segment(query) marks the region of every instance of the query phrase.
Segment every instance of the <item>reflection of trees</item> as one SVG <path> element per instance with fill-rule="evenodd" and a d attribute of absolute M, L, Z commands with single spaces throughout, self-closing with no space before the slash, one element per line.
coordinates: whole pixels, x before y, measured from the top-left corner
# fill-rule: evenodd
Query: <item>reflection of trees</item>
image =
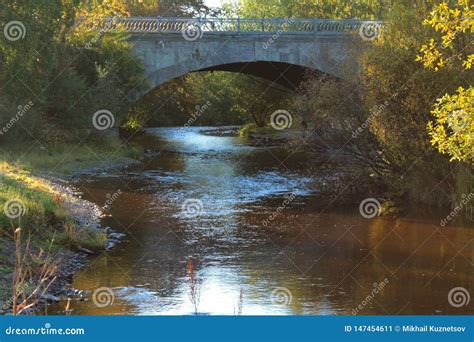
<path fill-rule="evenodd" d="M 413 220 L 392 220 L 383 218 L 380 218 L 369 221 L 367 228 L 367 246 L 387 267 L 392 268 L 394 272 L 404 260 L 403 267 L 406 268 L 411 267 L 413 271 L 420 270 L 428 273 L 430 269 L 435 271 L 440 268 L 448 261 L 455 256 L 466 242 L 469 241 L 469 236 L 474 236 L 474 232 L 470 234 L 467 229 L 443 229 L 432 224 Z M 465 248 L 466 255 L 468 255 L 469 248 Z"/>
<path fill-rule="evenodd" d="M 436 310 L 449 313 L 452 308 L 447 306 L 446 297 L 450 288 L 458 286 L 468 286 L 472 281 L 472 264 L 463 257 L 469 258 L 471 250 L 468 245 L 464 250 L 464 256 L 459 253 L 469 240 L 473 238 L 474 232 L 462 228 L 450 229 L 443 229 L 433 224 L 410 219 L 400 220 L 392 220 L 385 218 L 378 218 L 368 222 L 367 229 L 367 245 L 374 255 L 370 263 L 364 263 L 357 274 L 357 280 L 363 284 L 369 284 L 369 277 L 375 281 L 381 281 L 387 274 L 390 282 L 376 298 L 380 305 L 391 314 L 397 313 L 405 304 L 409 303 L 402 313 L 407 314 L 431 314 Z M 374 313 L 380 310 L 376 305 Z M 360 276 L 365 273 L 365 280 Z"/>

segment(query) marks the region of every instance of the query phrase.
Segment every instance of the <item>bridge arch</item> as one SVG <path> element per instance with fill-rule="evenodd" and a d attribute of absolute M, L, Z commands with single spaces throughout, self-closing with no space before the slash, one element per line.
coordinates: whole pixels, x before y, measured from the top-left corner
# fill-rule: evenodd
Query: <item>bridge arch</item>
<path fill-rule="evenodd" d="M 342 79 L 350 80 L 359 73 L 357 58 L 362 50 L 365 40 L 361 38 L 359 32 L 364 22 L 348 20 L 284 19 L 207 19 L 157 18 L 131 18 L 121 19 L 121 23 L 131 34 L 130 41 L 134 53 L 143 60 L 149 88 L 153 89 L 170 80 L 187 74 L 191 72 L 219 70 L 230 71 L 239 71 L 254 74 L 268 74 L 273 69 L 285 85 L 294 87 L 304 69 L 310 69 Z M 286 75 L 279 75 L 286 66 Z"/>
<path fill-rule="evenodd" d="M 207 64 L 210 66 L 201 67 L 197 69 L 183 65 L 178 68 L 172 67 L 170 71 L 159 69 L 147 75 L 148 90 L 151 90 L 173 79 L 178 78 L 193 72 L 201 72 L 224 71 L 246 74 L 262 78 L 286 87 L 290 89 L 295 90 L 304 78 L 308 68 L 283 62 L 265 61 L 253 61 L 245 62 L 240 61 L 223 64 Z"/>
<path fill-rule="evenodd" d="M 267 72 L 265 65 L 273 67 L 277 77 L 285 77 L 291 83 L 290 79 L 300 78 L 301 70 L 308 69 L 321 72 L 342 79 L 349 79 L 358 73 L 358 65 L 354 57 L 359 53 L 356 47 L 351 43 L 352 39 L 340 38 L 338 42 L 316 39 L 311 41 L 295 42 L 294 37 L 280 37 L 278 41 L 264 49 L 262 40 L 257 38 L 251 40 L 238 37 L 234 39 L 221 41 L 221 37 L 213 36 L 198 42 L 183 41 L 181 35 L 165 37 L 156 37 L 138 40 L 134 44 L 134 53 L 143 59 L 149 88 L 154 88 L 168 81 L 192 72 L 217 70 L 234 71 L 240 67 L 242 72 L 259 74 L 255 67 L 261 66 L 263 75 Z M 282 65 L 286 65 L 288 70 L 282 70 Z M 291 73 L 297 71 L 297 77 Z"/>

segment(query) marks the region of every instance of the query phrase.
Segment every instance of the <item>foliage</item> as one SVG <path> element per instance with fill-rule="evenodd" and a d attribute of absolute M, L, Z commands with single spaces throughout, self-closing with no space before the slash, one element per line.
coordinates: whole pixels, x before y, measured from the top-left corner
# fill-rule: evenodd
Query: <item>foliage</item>
<path fill-rule="evenodd" d="M 282 17 L 287 18 L 293 17 L 298 18 L 327 18 L 332 19 L 351 18 L 374 19 L 380 18 L 381 12 L 386 1 L 380 0 L 360 0 L 352 1 L 330 0 L 302 0 L 298 1 L 290 0 L 269 0 L 264 2 L 249 0 L 243 0 L 242 5 L 238 13 L 243 17 L 274 18 Z"/>
<path fill-rule="evenodd" d="M 442 68 L 453 65 L 460 62 L 464 68 L 469 69 L 471 68 L 474 57 L 472 42 L 472 34 L 474 31 L 474 4 L 469 4 L 469 0 L 457 0 L 451 8 L 449 3 L 443 2 L 434 6 L 427 19 L 423 20 L 423 24 L 431 27 L 441 35 L 434 38 L 430 39 L 428 44 L 423 44 L 420 50 L 421 54 L 416 59 L 422 61 L 424 66 L 428 68 L 432 68 L 437 71 Z"/>
<path fill-rule="evenodd" d="M 251 118 L 258 127 L 264 127 L 268 122 L 271 114 L 276 110 L 288 107 L 289 97 L 292 93 L 287 89 L 272 82 L 250 76 L 240 76 L 233 79 L 231 84 L 225 90 L 230 92 L 232 98 L 235 99 L 232 104 L 232 110 L 243 117 Z"/>
<path fill-rule="evenodd" d="M 395 194 L 414 203 L 419 202 L 434 204 L 448 204 L 452 202 L 452 196 L 455 182 L 451 167 L 445 159 L 432 148 L 429 136 L 426 132 L 426 126 L 432 117 L 430 109 L 434 99 L 444 91 L 454 91 L 457 83 L 465 83 L 461 75 L 453 69 L 448 69 L 443 73 L 435 75 L 416 61 L 418 49 L 421 43 L 433 38 L 433 32 L 422 22 L 432 9 L 432 5 L 423 1 L 401 1 L 394 4 L 387 16 L 387 22 L 381 35 L 363 57 L 362 63 L 363 67 L 362 80 L 366 93 L 363 99 L 366 108 L 382 108 L 372 122 L 370 129 L 380 145 L 381 150 L 390 167 L 390 171 L 385 176 L 387 183 L 392 184 Z"/>
<path fill-rule="evenodd" d="M 280 86 L 272 84 L 268 81 L 243 74 L 215 71 L 217 72 L 196 72 L 168 82 L 157 89 L 152 91 L 136 105 L 140 108 L 135 108 L 130 111 L 125 124 L 126 127 L 161 126 L 173 126 L 186 124 L 192 117 L 192 125 L 196 126 L 211 125 L 224 125 L 241 124 L 249 121 L 253 121 L 260 126 L 265 126 L 271 113 L 276 110 L 287 106 L 288 99 L 291 94 L 288 90 Z"/>
<path fill-rule="evenodd" d="M 174 17 L 193 17 L 211 15 L 216 15 L 219 13 L 219 9 L 214 9 L 207 6 L 203 0 L 128 0 L 125 4 L 128 11 L 133 15 L 140 16 L 154 16 L 156 15 Z"/>
<path fill-rule="evenodd" d="M 93 24 L 95 19 L 110 15 L 123 16 L 128 14 L 121 0 L 104 0 L 94 7 L 87 7 L 79 0 L 38 2 L 14 0 L 6 5 L 0 19 L 2 26 L 12 21 L 19 21 L 25 26 L 25 35 L 23 39 L 12 41 L 5 39 L 0 40 L 0 81 L 5 85 L 0 96 L 0 125 L 4 126 L 16 116 L 16 108 L 31 102 L 32 106 L 3 136 L 23 138 L 46 142 L 82 139 L 89 134 L 92 124 L 91 119 L 94 112 L 105 108 L 113 113 L 116 121 L 120 121 L 121 116 L 133 102 L 133 95 L 143 89 L 143 69 L 139 62 L 132 54 L 124 33 L 118 28 L 112 33 L 106 33 L 105 28 Z M 79 17 L 88 17 L 88 20 L 75 20 Z M 91 130 L 98 136 L 99 131 Z"/>
<path fill-rule="evenodd" d="M 429 122 L 428 127 L 432 144 L 442 153 L 446 153 L 451 156 L 451 160 L 466 161 L 470 160 L 474 162 L 474 106 L 473 102 L 474 96 L 474 88 L 470 87 L 467 89 L 460 87 L 455 95 L 451 95 L 447 94 L 437 100 L 432 113 L 436 118 L 435 123 Z"/>
<path fill-rule="evenodd" d="M 25 35 L 23 39 L 12 41 L 3 36 L 0 42 L 0 70 L 1 83 L 5 85 L 2 90 L 1 101 L 4 107 L 0 109 L 0 121 L 2 126 L 14 115 L 16 107 L 32 101 L 36 104 L 32 111 L 28 113 L 29 120 L 22 120 L 21 125 L 16 125 L 8 134 L 12 134 L 15 130 L 23 136 L 41 136 L 41 133 L 58 103 L 53 95 L 56 90 L 52 86 L 58 76 L 62 76 L 59 81 L 64 88 L 66 93 L 70 95 L 72 88 L 76 88 L 76 94 L 85 91 L 85 86 L 81 79 L 68 66 L 67 60 L 70 56 L 62 44 L 65 34 L 73 25 L 74 13 L 80 1 L 66 1 L 62 2 L 52 1 L 45 2 L 29 1 L 9 1 L 0 12 L 0 24 L 2 28 L 8 23 L 20 21 L 24 28 L 20 32 Z M 72 82 L 67 82 L 69 78 Z"/>
<path fill-rule="evenodd" d="M 379 108 L 368 113 L 361 100 L 362 90 L 353 84 L 324 75 L 316 74 L 309 74 L 306 81 L 301 85 L 297 96 L 293 97 L 292 112 L 298 113 L 301 118 L 307 123 L 310 130 L 314 135 L 332 145 L 336 144 L 340 153 L 371 167 L 373 171 L 379 173 L 384 171 L 387 167 L 387 163 L 383 155 L 378 152 L 380 148 L 378 142 L 369 129 L 379 113 Z"/>
<path fill-rule="evenodd" d="M 25 151 L 24 147 L 16 141 L 10 141 L 6 143 L 0 151 L 0 159 L 25 171 L 58 176 L 70 175 L 82 170 L 87 170 L 98 165 L 106 166 L 108 164 L 121 163 L 130 159 L 128 158 L 138 159 L 141 155 L 142 151 L 135 147 L 122 142 L 118 138 L 108 137 L 103 138 L 99 141 L 89 141 L 87 145 L 74 143 L 64 143 L 64 141 L 58 144 L 43 144 L 38 146 L 34 146 Z"/>
<path fill-rule="evenodd" d="M 422 62 L 424 66 L 437 72 L 444 72 L 452 70 L 462 74 L 464 70 L 471 69 L 474 58 L 474 41 L 472 37 L 474 30 L 474 5 L 470 4 L 468 0 L 458 0 L 451 6 L 445 2 L 435 5 L 428 18 L 424 20 L 423 24 L 434 29 L 437 34 L 435 38 L 431 38 L 428 44 L 423 44 L 420 50 L 421 54 L 417 56 L 417 60 Z M 451 160 L 466 161 L 474 162 L 474 109 L 473 105 L 474 97 L 474 89 L 470 83 L 466 88 L 461 85 L 457 90 L 457 94 L 452 95 L 446 94 L 437 100 L 431 113 L 435 117 L 435 121 L 428 124 L 428 130 L 431 137 L 431 142 L 440 152 L 450 155 Z M 469 77 L 471 82 L 473 77 Z"/>
<path fill-rule="evenodd" d="M 293 112 L 299 113 L 318 137 L 325 140 L 325 146 L 331 151 L 342 151 L 353 160 L 362 163 L 362 173 L 369 166 L 369 172 L 377 174 L 395 198 L 403 198 L 411 203 L 450 204 L 455 196 L 456 186 L 455 174 L 447 159 L 433 149 L 426 127 L 432 116 L 430 109 L 434 99 L 444 92 L 454 92 L 460 84 L 465 89 L 469 84 L 457 68 L 447 67 L 436 75 L 417 61 L 418 48 L 425 42 L 437 37 L 423 22 L 434 6 L 422 0 L 411 1 L 403 0 L 377 4 L 365 14 L 369 17 L 381 9 L 385 23 L 381 35 L 367 46 L 359 61 L 362 69 L 359 81 L 344 82 L 316 74 L 310 76 L 301 88 L 293 104 Z M 460 125 L 463 119 L 456 123 L 465 135 L 461 137 L 459 129 L 455 139 L 466 149 L 472 149 L 472 131 L 472 125 Z M 444 97 L 443 101 L 438 101 L 437 115 L 454 118 L 448 114 L 456 107 L 443 108 L 459 98 Z M 471 104 L 463 113 L 472 113 L 472 102 L 466 90 L 463 94 L 463 105 Z M 430 126 L 442 130 L 437 125 Z M 453 41 L 454 46 L 460 45 Z"/>

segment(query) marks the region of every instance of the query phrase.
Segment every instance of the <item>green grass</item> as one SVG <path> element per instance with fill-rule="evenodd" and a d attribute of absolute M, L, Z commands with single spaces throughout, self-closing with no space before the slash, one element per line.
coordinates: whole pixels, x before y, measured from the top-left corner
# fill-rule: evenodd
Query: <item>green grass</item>
<path fill-rule="evenodd" d="M 96 252 L 103 250 L 106 246 L 107 238 L 103 231 L 88 227 L 80 227 L 71 216 L 64 202 L 66 194 L 62 194 L 48 182 L 37 176 L 42 174 L 59 175 L 68 175 L 85 169 L 106 167 L 132 158 L 136 159 L 142 155 L 142 151 L 130 145 L 122 143 L 119 139 L 111 138 L 97 142 L 77 145 L 71 144 L 49 144 L 44 146 L 38 145 L 7 144 L 1 146 L 0 155 L 0 267 L 2 274 L 11 269 L 10 260 L 7 250 L 11 247 L 13 232 L 17 227 L 21 227 L 23 236 L 30 241 L 31 247 L 37 249 L 48 250 L 53 240 L 52 247 L 54 251 L 65 249 L 76 250 L 83 248 Z M 16 217 L 8 216 L 6 208 L 20 208 L 23 214 Z"/>
<path fill-rule="evenodd" d="M 270 126 L 260 127 L 253 123 L 243 125 L 239 131 L 239 135 L 242 136 L 246 136 L 250 134 L 269 135 L 274 135 L 278 133 L 279 132 Z"/>
<path fill-rule="evenodd" d="M 72 250 L 82 247 L 96 251 L 105 247 L 106 243 L 106 238 L 103 232 L 87 227 L 77 227 L 73 219 L 70 215 L 64 203 L 63 195 L 51 187 L 49 183 L 16 166 L 11 165 L 6 162 L 0 162 L 0 169 L 0 206 L 2 210 L 0 218 L 0 231 L 2 238 L 8 238 L 16 227 L 20 227 L 29 236 L 34 247 L 45 249 L 54 237 L 56 248 L 65 247 Z M 21 209 L 23 214 L 16 217 L 9 217 L 5 211 L 9 208 L 13 208 L 14 204 Z"/>
<path fill-rule="evenodd" d="M 0 156 L 0 247 L 11 239 L 13 230 L 19 226 L 29 237 L 34 247 L 41 248 L 46 248 L 54 237 L 54 248 L 65 248 L 74 250 L 81 247 L 96 251 L 106 248 L 106 237 L 102 231 L 86 227 L 77 227 L 65 204 L 63 195 L 47 182 L 35 175 L 47 174 L 52 175 L 68 175 L 85 169 L 106 167 L 132 158 L 137 159 L 142 155 L 142 151 L 138 148 L 123 143 L 117 138 L 110 137 L 99 141 L 77 144 L 70 143 L 42 145 L 33 143 L 29 144 L 9 143 L 1 145 Z M 5 208 L 19 208 L 24 211 L 21 216 L 11 218 L 6 214 Z"/>
<path fill-rule="evenodd" d="M 54 201 L 54 191 L 44 182 L 32 176 L 26 171 L 16 167 L 12 166 L 5 162 L 0 162 L 0 182 L 2 185 L 0 189 L 0 208 L 2 208 L 2 214 L 0 218 L 0 228 L 4 229 L 20 225 L 37 229 L 43 227 L 49 219 L 55 216 L 55 212 L 60 209 L 60 204 Z M 4 211 L 10 208 L 15 215 L 15 208 L 22 210 L 25 213 L 17 218 L 9 218 Z"/>
<path fill-rule="evenodd" d="M 88 168 L 105 166 L 131 158 L 135 159 L 141 156 L 142 152 L 140 148 L 127 144 L 122 143 L 118 138 L 108 138 L 98 142 L 92 142 L 77 144 L 68 143 L 66 144 L 50 144 L 46 145 L 34 144 L 26 146 L 17 143 L 4 145 L 0 146 L 0 160 L 5 161 L 22 169 L 27 170 L 36 174 L 65 175 L 69 175 L 75 172 Z"/>
<path fill-rule="evenodd" d="M 73 223 L 69 222 L 64 225 L 64 228 L 57 238 L 57 242 L 68 249 L 75 250 L 79 249 L 79 247 L 84 248 L 93 252 L 98 252 L 102 251 L 105 247 L 107 242 L 107 236 L 103 231 L 86 227 L 79 227 Z"/>
<path fill-rule="evenodd" d="M 58 252 L 64 250 L 81 250 L 86 249 L 96 253 L 105 250 L 107 242 L 107 237 L 104 231 L 89 227 L 79 226 L 70 213 L 65 202 L 70 195 L 61 193 L 47 181 L 41 178 L 40 175 L 64 176 L 92 168 L 105 168 L 132 159 L 138 159 L 144 153 L 141 149 L 121 142 L 118 138 L 110 138 L 78 144 L 70 143 L 42 144 L 31 142 L 5 142 L 0 145 L 0 301 L 6 302 L 12 292 L 12 284 L 11 275 L 15 267 L 15 251 L 14 232 L 16 228 L 21 227 L 22 249 L 29 250 L 27 266 L 36 260 L 35 254 L 41 251 L 43 256 L 49 256 L 43 260 L 47 266 L 49 257 L 54 260 Z M 31 264 L 31 278 L 35 279 L 41 276 L 42 266 Z M 4 208 L 15 208 L 22 209 L 22 215 L 14 217 Z"/>

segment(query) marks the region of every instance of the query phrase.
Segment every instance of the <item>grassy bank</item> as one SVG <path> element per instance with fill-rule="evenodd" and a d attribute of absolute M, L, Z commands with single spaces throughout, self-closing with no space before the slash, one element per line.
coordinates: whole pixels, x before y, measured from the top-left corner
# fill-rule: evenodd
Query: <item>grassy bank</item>
<path fill-rule="evenodd" d="M 1 238 L 11 239 L 16 228 L 21 227 L 24 236 L 26 235 L 30 241 L 30 246 L 34 248 L 47 249 L 53 240 L 53 248 L 60 248 L 64 247 L 75 250 L 82 247 L 92 250 L 98 250 L 105 247 L 105 240 L 100 231 L 87 227 L 79 227 L 76 223 L 76 219 L 70 211 L 70 204 L 74 199 L 71 194 L 64 193 L 59 189 L 53 186 L 50 182 L 32 175 L 30 172 L 5 162 L 0 162 L 0 182 L 2 186 L 0 190 L 0 206 L 3 210 L 0 222 Z"/>
<path fill-rule="evenodd" d="M 86 202 L 76 198 L 65 188 L 38 175 L 47 175 L 62 176 L 86 169 L 107 167 L 140 156 L 141 151 L 128 145 L 122 145 L 119 140 L 110 139 L 100 143 L 73 145 L 51 145 L 22 148 L 17 145 L 2 148 L 0 155 L 0 225 L 0 312 L 3 308 L 8 310 L 12 305 L 12 293 L 16 294 L 18 303 L 27 300 L 31 305 L 46 288 L 57 276 L 60 263 L 59 256 L 66 252 L 84 251 L 97 252 L 106 249 L 107 237 L 104 231 L 93 227 L 93 221 L 78 219 L 78 215 L 93 215 Z M 18 289 L 13 291 L 13 285 Z"/>
<path fill-rule="evenodd" d="M 242 136 L 248 136 L 253 134 L 260 135 L 264 135 L 273 136 L 277 135 L 278 131 L 271 127 L 272 126 L 259 127 L 255 124 L 254 123 L 250 123 L 241 127 L 239 131 L 239 135 Z"/>
<path fill-rule="evenodd" d="M 100 141 L 74 144 L 53 144 L 47 145 L 35 144 L 31 146 L 25 146 L 19 143 L 3 145 L 0 146 L 0 161 L 4 161 L 35 174 L 48 174 L 58 176 L 69 175 L 82 170 L 95 167 L 104 167 L 125 161 L 130 158 L 135 159 L 141 156 L 142 150 L 127 144 L 123 144 L 119 139 L 111 137 Z"/>
<path fill-rule="evenodd" d="M 5 162 L 0 162 L 0 207 L 2 211 L 0 218 L 0 303 L 0 309 L 10 310 L 13 303 L 25 305 L 14 308 L 14 312 L 21 313 L 22 308 L 32 308 L 58 276 L 57 271 L 60 263 L 59 254 L 63 251 L 75 251 L 85 249 L 98 252 L 106 247 L 107 237 L 103 231 L 86 226 L 78 225 L 74 216 L 69 212 L 68 204 L 71 200 L 70 195 L 64 194 L 53 186 L 49 182 L 34 176 L 23 169 Z"/>
<path fill-rule="evenodd" d="M 239 135 L 243 137 L 260 137 L 268 139 L 274 139 L 276 140 L 283 139 L 294 142 L 298 142 L 305 138 L 310 132 L 309 130 L 304 130 L 300 125 L 296 123 L 287 128 L 281 129 L 277 129 L 269 125 L 263 127 L 259 127 L 254 123 L 250 123 L 241 127 L 239 131 Z"/>

